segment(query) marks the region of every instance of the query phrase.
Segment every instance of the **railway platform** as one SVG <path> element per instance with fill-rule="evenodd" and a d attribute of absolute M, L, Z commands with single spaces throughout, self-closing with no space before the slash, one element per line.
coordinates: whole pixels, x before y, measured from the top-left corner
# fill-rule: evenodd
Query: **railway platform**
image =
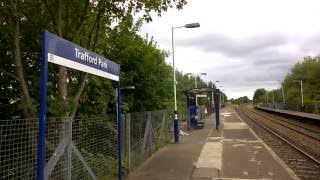
<path fill-rule="evenodd" d="M 195 130 L 188 132 L 190 136 L 183 136 L 180 144 L 172 144 L 168 145 L 156 153 L 131 175 L 129 179 L 136 180 L 200 180 L 223 179 L 299 179 L 291 170 L 248 126 L 237 114 L 233 107 L 225 107 L 221 113 L 221 126 L 219 130 L 214 129 L 213 116 L 211 116 L 205 120 L 205 128 L 200 130 Z"/>
<path fill-rule="evenodd" d="M 289 110 L 277 109 L 269 108 L 261 106 L 256 106 L 257 109 L 263 110 L 271 112 L 279 113 L 280 114 L 288 115 L 296 117 L 304 118 L 320 121 L 320 115 L 318 114 L 308 113 L 295 111 Z"/>

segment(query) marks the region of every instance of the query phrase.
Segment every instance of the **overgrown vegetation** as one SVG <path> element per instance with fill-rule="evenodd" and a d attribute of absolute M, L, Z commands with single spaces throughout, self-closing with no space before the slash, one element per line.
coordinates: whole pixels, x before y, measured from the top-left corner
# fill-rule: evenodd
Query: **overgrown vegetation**
<path fill-rule="evenodd" d="M 121 68 L 121 82 L 123 86 L 133 85 L 137 88 L 132 91 L 123 91 L 123 103 L 125 111 L 141 111 L 157 109 L 167 109 L 173 107 L 172 67 L 164 61 L 170 53 L 159 49 L 156 42 L 150 37 L 141 37 L 138 33 L 142 24 L 151 21 L 150 12 L 161 13 L 172 7 L 181 8 L 186 4 L 186 0 L 154 1 L 109 1 L 105 0 L 93 1 L 86 0 L 74 1 L 46 1 L 30 0 L 26 1 L 10 0 L 0 2 L 0 55 L 1 59 L 0 76 L 0 108 L 0 119 L 13 118 L 30 118 L 37 117 L 38 112 L 39 90 L 40 35 L 42 30 L 46 29 L 88 49 L 96 52 L 120 64 Z M 48 103 L 49 107 L 49 116 L 57 116 L 61 117 L 85 114 L 97 114 L 115 112 L 114 85 L 112 81 L 56 65 L 49 65 Z M 183 89 L 193 87 L 193 79 L 178 71 L 177 76 L 178 103 L 181 110 L 185 110 L 185 96 L 181 93 Z M 205 86 L 204 81 L 198 80 L 199 86 Z"/>
<path fill-rule="evenodd" d="M 34 142 L 37 133 L 35 119 L 38 115 L 39 89 L 40 43 L 42 29 L 46 29 L 85 48 L 97 53 L 120 64 L 121 68 L 121 86 L 135 86 L 135 90 L 123 91 L 123 111 L 143 111 L 159 109 L 173 109 L 173 82 L 172 78 L 173 70 L 171 66 L 164 61 L 170 53 L 160 49 L 152 37 L 138 35 L 138 33 L 142 24 L 152 20 L 150 14 L 155 11 L 159 16 L 170 7 L 180 9 L 186 4 L 186 0 L 169 0 L 149 1 L 139 0 L 135 1 L 129 0 L 120 1 L 116 0 L 99 0 L 95 1 L 85 0 L 70 1 L 56 0 L 5 0 L 0 2 L 0 119 L 23 118 L 16 127 L 24 128 L 4 132 L 13 132 L 27 131 L 23 142 L 18 139 L 11 141 L 8 137 L 17 135 L 13 134 L 3 136 L 1 147 L 9 147 L 10 143 L 22 148 L 11 152 L 26 154 L 26 147 L 24 143 Z M 112 81 L 99 77 L 60 66 L 49 64 L 48 101 L 48 117 L 68 117 L 81 116 L 84 120 L 75 120 L 74 124 L 83 124 L 87 116 L 102 114 L 115 113 L 115 85 Z M 106 128 L 110 128 L 104 117 L 103 122 L 95 120 L 87 123 L 79 136 L 79 141 L 102 145 L 106 149 L 104 152 L 114 151 L 116 147 L 108 144 L 114 144 L 115 134 L 110 135 L 110 139 L 93 139 L 91 135 L 97 132 L 98 126 L 104 133 Z M 80 150 L 89 157 L 88 162 L 94 164 L 102 164 L 105 169 L 116 172 L 116 156 L 88 150 Z M 177 95 L 179 111 L 183 113 L 186 111 L 186 99 L 181 90 L 194 87 L 194 79 L 187 76 L 181 72 L 177 72 Z M 9 158 L 13 155 L 8 154 L 9 150 L 1 149 L 1 157 L 7 157 L 5 166 L 0 166 L 1 176 L 6 178 L 8 167 L 13 167 L 10 171 L 17 169 L 15 161 Z M 53 130 L 58 135 L 47 139 L 47 151 L 52 152 L 57 145 L 53 143 L 60 139 L 58 129 L 62 127 Z M 36 153 L 36 147 L 29 147 L 34 151 L 28 151 L 30 157 L 26 158 L 26 166 L 33 167 L 33 157 Z M 201 79 L 197 81 L 200 88 L 207 85 Z M 75 163 L 72 168 L 78 168 L 82 165 Z M 59 127 L 65 124 L 57 122 Z M 10 128 L 9 124 L 4 128 Z M 32 172 L 28 168 L 28 173 Z M 30 146 L 36 146 L 31 143 Z"/>

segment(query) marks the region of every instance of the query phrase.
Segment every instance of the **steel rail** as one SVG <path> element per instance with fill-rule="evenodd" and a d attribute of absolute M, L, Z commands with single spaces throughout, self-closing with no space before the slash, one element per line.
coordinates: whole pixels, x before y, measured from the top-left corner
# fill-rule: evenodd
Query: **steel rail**
<path fill-rule="evenodd" d="M 251 117 L 242 109 L 240 111 L 248 118 L 260 126 L 274 135 L 283 141 L 288 144 L 295 149 L 313 161 L 319 165 L 320 165 L 320 161 L 315 158 L 314 157 L 310 155 L 306 152 L 293 144 L 289 141 L 282 137 L 277 133 L 264 125 L 257 121 Z"/>
<path fill-rule="evenodd" d="M 311 138 L 315 140 L 320 141 L 320 135 L 320 133 L 319 132 L 312 129 L 301 126 L 301 125 L 286 121 L 282 121 L 282 120 L 270 117 L 268 117 L 268 115 L 258 112 L 250 110 L 247 111 L 250 111 L 252 113 L 257 114 L 255 115 L 260 116 L 273 122 L 287 128 L 292 130 L 298 133 L 302 134 Z M 314 137 L 314 136 L 314 135 L 309 134 L 300 130 L 296 129 L 292 127 L 290 127 L 282 123 L 292 124 L 290 125 L 292 125 L 310 132 L 310 133 L 318 134 L 316 135 L 315 136 L 319 136 L 319 137 Z M 280 121 L 282 122 L 278 122 L 278 120 Z"/>

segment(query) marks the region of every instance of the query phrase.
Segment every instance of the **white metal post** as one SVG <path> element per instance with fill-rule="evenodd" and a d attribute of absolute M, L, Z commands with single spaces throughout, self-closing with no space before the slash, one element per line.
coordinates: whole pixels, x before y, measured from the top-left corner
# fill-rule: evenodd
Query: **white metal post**
<path fill-rule="evenodd" d="M 172 35 L 172 50 L 173 68 L 173 76 L 174 94 L 174 104 L 175 108 L 174 113 L 174 139 L 175 143 L 179 143 L 179 126 L 177 110 L 176 90 L 176 75 L 175 68 L 174 51 L 174 29 L 177 28 L 195 28 L 200 27 L 200 24 L 198 23 L 189 23 L 191 24 L 186 24 L 183 26 L 175 27 L 171 27 Z"/>
<path fill-rule="evenodd" d="M 177 107 L 176 90 L 176 76 L 175 67 L 174 50 L 174 27 L 171 28 L 172 32 L 172 51 L 173 67 L 173 78 L 174 94 L 174 124 L 173 122 L 174 126 L 174 141 L 175 143 L 179 143 L 179 125 L 177 111 Z"/>
<path fill-rule="evenodd" d="M 301 93 L 301 97 L 302 109 L 304 105 L 303 89 L 303 84 L 302 80 L 300 80 Z"/>
<path fill-rule="evenodd" d="M 214 99 L 213 90 L 211 94 L 212 94 L 212 106 L 214 106 Z M 213 88 L 213 82 L 212 84 L 212 90 Z"/>
<path fill-rule="evenodd" d="M 275 103 L 274 94 L 274 90 L 272 90 L 273 103 L 273 108 L 275 108 Z"/>
<path fill-rule="evenodd" d="M 195 75 L 195 88 L 197 88 L 197 75 Z M 195 99 L 196 97 L 196 105 L 198 108 L 198 104 L 197 93 Z"/>
<path fill-rule="evenodd" d="M 172 27 L 171 31 L 172 29 L 172 52 L 173 68 L 173 78 L 174 94 L 174 109 L 177 113 L 177 108 L 176 95 L 176 77 L 175 66 L 174 51 L 174 27 Z M 177 114 L 175 113 L 175 119 L 177 119 L 176 115 Z"/>
<path fill-rule="evenodd" d="M 283 85 L 281 85 L 282 92 L 283 104 L 284 109 L 285 107 L 285 97 Z"/>

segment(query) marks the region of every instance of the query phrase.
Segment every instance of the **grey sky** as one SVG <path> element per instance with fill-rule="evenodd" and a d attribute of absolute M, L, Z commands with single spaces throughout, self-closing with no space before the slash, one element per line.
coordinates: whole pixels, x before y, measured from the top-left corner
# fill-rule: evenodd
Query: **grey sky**
<path fill-rule="evenodd" d="M 141 33 L 143 35 L 147 33 L 153 36 L 159 45 L 159 48 L 171 51 L 171 26 L 180 26 L 186 23 L 199 22 L 202 27 L 195 29 L 187 29 L 183 28 L 175 30 L 175 50 L 176 68 L 186 73 L 189 72 L 196 73 L 205 72 L 209 75 L 203 77 L 206 81 L 213 80 L 218 80 L 222 82 L 218 84 L 223 86 L 228 96 L 234 98 L 246 95 L 251 98 L 255 89 L 260 87 L 271 89 L 279 86 L 279 80 L 282 80 L 296 62 L 301 61 L 304 56 L 313 55 L 318 55 L 320 47 L 320 24 L 317 18 L 320 17 L 320 11 L 316 8 L 320 6 L 320 1 L 314 0 L 236 0 L 188 0 L 188 3 L 183 10 L 170 10 L 164 14 L 159 18 L 155 15 L 152 22 L 143 26 Z M 168 57 L 167 62 L 172 64 L 172 57 Z"/>

